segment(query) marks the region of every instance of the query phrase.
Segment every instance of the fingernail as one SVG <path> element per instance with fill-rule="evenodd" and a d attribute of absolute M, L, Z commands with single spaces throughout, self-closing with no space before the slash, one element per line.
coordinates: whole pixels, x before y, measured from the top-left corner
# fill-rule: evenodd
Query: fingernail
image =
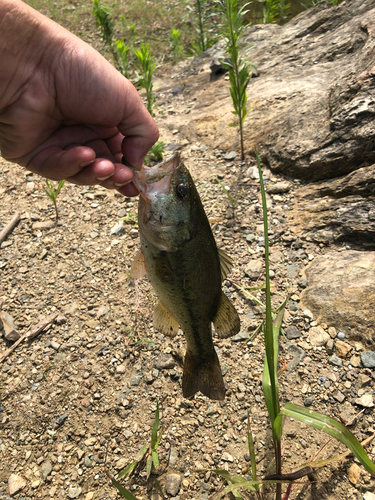
<path fill-rule="evenodd" d="M 132 180 L 129 180 L 129 181 L 122 183 L 114 183 L 114 186 L 118 187 L 122 187 L 132 182 Z"/>
<path fill-rule="evenodd" d="M 93 160 L 89 161 L 88 161 L 80 163 L 79 167 L 80 166 L 82 168 L 83 168 L 93 163 L 95 161 Z"/>
<path fill-rule="evenodd" d="M 104 181 L 110 178 L 110 176 L 111 178 L 113 174 L 110 174 L 110 175 L 103 177 L 97 177 L 96 180 L 100 181 Z"/>

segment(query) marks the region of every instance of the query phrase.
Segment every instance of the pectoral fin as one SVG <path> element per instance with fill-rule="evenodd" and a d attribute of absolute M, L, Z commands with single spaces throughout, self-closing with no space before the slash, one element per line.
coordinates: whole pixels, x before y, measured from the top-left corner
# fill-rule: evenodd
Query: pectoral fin
<path fill-rule="evenodd" d="M 240 329 L 240 320 L 238 314 L 236 310 L 232 304 L 222 291 L 220 299 L 218 310 L 213 322 L 216 332 L 220 338 L 227 338 L 232 336 L 238 333 Z"/>
<path fill-rule="evenodd" d="M 218 248 L 219 260 L 220 260 L 221 278 L 222 282 L 226 278 L 229 273 L 231 269 L 233 264 L 232 260 L 223 250 L 219 249 Z"/>
<path fill-rule="evenodd" d="M 154 319 L 153 317 L 154 328 L 159 331 L 163 334 L 172 338 L 176 336 L 178 332 L 179 328 L 179 324 L 175 319 L 168 311 L 160 301 L 156 305 L 154 312 Z"/>
<path fill-rule="evenodd" d="M 132 264 L 131 269 L 131 277 L 133 280 L 137 280 L 141 278 L 147 274 L 145 259 L 142 249 L 140 249 L 136 255 Z"/>

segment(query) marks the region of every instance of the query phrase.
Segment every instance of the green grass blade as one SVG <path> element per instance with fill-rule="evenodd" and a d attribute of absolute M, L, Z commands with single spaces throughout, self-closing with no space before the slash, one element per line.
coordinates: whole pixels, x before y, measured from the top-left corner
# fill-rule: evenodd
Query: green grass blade
<path fill-rule="evenodd" d="M 147 476 L 147 480 L 150 476 L 152 468 L 153 460 L 151 455 L 150 454 L 147 458 L 146 466 Z"/>
<path fill-rule="evenodd" d="M 58 196 L 60 192 L 66 181 L 65 180 L 61 180 L 59 183 L 55 193 L 56 197 Z"/>
<path fill-rule="evenodd" d="M 163 435 L 164 427 L 165 426 L 162 426 L 158 437 L 156 442 L 155 449 L 156 450 L 160 442 Z"/>
<path fill-rule="evenodd" d="M 117 478 L 118 479 L 120 479 L 125 476 L 125 477 L 131 473 L 139 463 L 136 459 L 135 461 L 130 464 L 123 469 L 123 470 L 118 473 Z"/>
<path fill-rule="evenodd" d="M 157 438 L 158 438 L 157 434 L 159 423 L 159 405 L 157 401 L 157 407 L 155 415 L 155 418 L 152 430 L 151 441 L 151 449 L 154 450 L 157 442 Z"/>
<path fill-rule="evenodd" d="M 136 461 L 139 462 L 142 460 L 149 448 L 149 445 L 147 444 L 145 444 L 138 452 L 135 458 Z"/>
<path fill-rule="evenodd" d="M 255 482 L 257 480 L 256 465 L 255 450 L 254 443 L 250 426 L 250 422 L 249 413 L 248 416 L 248 447 L 251 460 L 251 465 L 252 477 Z"/>
<path fill-rule="evenodd" d="M 323 415 L 319 413 L 291 403 L 287 403 L 277 418 L 276 424 L 280 426 L 279 422 L 282 418 L 283 415 L 296 419 L 324 432 L 337 439 L 348 447 L 369 473 L 371 474 L 375 472 L 375 465 L 369 458 L 364 448 L 353 434 L 343 425 L 330 417 Z"/>
<path fill-rule="evenodd" d="M 159 466 L 159 462 L 158 453 L 156 451 L 152 451 L 152 458 L 155 468 L 158 468 Z"/>
<path fill-rule="evenodd" d="M 127 499 L 128 500 L 137 500 L 135 496 L 134 498 L 134 495 L 126 489 L 114 479 L 112 477 L 111 482 L 112 480 L 112 485 L 118 490 L 122 497 Z"/>

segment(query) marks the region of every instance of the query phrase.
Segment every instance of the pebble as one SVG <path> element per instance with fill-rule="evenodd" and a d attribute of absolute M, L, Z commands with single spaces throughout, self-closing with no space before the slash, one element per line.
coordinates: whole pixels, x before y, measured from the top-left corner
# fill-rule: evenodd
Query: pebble
<path fill-rule="evenodd" d="M 49 344 L 54 350 L 58 351 L 60 347 L 61 344 L 55 341 L 50 341 Z"/>
<path fill-rule="evenodd" d="M 343 332 L 338 332 L 337 337 L 339 340 L 344 340 L 345 336 L 345 333 Z"/>
<path fill-rule="evenodd" d="M 371 351 L 365 351 L 360 354 L 361 360 L 364 367 L 369 368 L 375 368 L 375 352 Z"/>
<path fill-rule="evenodd" d="M 263 261 L 259 260 L 251 259 L 246 266 L 244 270 L 245 274 L 251 279 L 253 280 L 257 280 L 260 276 L 262 272 L 263 268 Z"/>
<path fill-rule="evenodd" d="M 305 398 L 304 402 L 304 406 L 307 407 L 311 406 L 313 403 L 313 398 L 309 397 L 308 397 L 306 398 Z"/>
<path fill-rule="evenodd" d="M 43 479 L 46 480 L 47 477 L 51 474 L 52 470 L 52 464 L 50 460 L 48 460 L 42 464 L 41 473 Z"/>
<path fill-rule="evenodd" d="M 350 482 L 355 485 L 356 484 L 360 481 L 362 472 L 360 468 L 357 464 L 353 463 L 349 469 L 348 473 L 348 477 Z"/>
<path fill-rule="evenodd" d="M 224 461 L 232 463 L 234 462 L 234 460 L 233 456 L 228 453 L 229 452 L 224 452 L 222 455 L 221 459 Z"/>
<path fill-rule="evenodd" d="M 70 487 L 67 492 L 67 496 L 71 499 L 74 499 L 79 497 L 81 493 L 82 489 L 81 487 Z"/>
<path fill-rule="evenodd" d="M 286 335 L 289 340 L 296 339 L 300 338 L 302 335 L 298 328 L 296 326 L 292 325 L 286 329 Z"/>
<path fill-rule="evenodd" d="M 125 231 L 125 229 L 123 221 L 120 221 L 112 227 L 110 231 L 112 235 L 120 235 L 124 233 Z"/>
<path fill-rule="evenodd" d="M 21 476 L 19 476 L 15 474 L 11 474 L 8 479 L 8 483 L 9 493 L 12 496 L 19 492 L 20 491 L 25 487 L 27 483 L 25 479 Z"/>
<path fill-rule="evenodd" d="M 339 356 L 341 358 L 346 358 L 347 354 L 354 348 L 349 344 L 340 340 L 337 340 L 335 343 L 335 349 L 337 356 Z"/>
<path fill-rule="evenodd" d="M 367 491 L 363 496 L 363 500 L 375 500 L 375 494 L 369 491 Z"/>
<path fill-rule="evenodd" d="M 335 355 L 334 355 L 329 358 L 329 363 L 335 366 L 341 367 L 343 363 L 342 359 Z"/>
<path fill-rule="evenodd" d="M 32 229 L 35 230 L 51 229 L 55 227 L 55 222 L 53 221 L 42 221 L 40 222 L 36 222 L 32 225 Z"/>
<path fill-rule="evenodd" d="M 230 152 L 223 157 L 224 160 L 231 161 L 236 159 L 237 157 L 237 153 L 234 151 L 232 151 Z"/>
<path fill-rule="evenodd" d="M 241 331 L 230 339 L 232 340 L 230 341 L 234 342 L 238 342 L 245 341 L 249 340 L 250 336 L 249 332 Z"/>
<path fill-rule="evenodd" d="M 310 328 L 309 333 L 309 339 L 312 346 L 316 347 L 320 346 L 322 347 L 326 345 L 330 338 L 329 334 L 320 326 L 316 326 L 318 327 L 314 327 Z"/>
<path fill-rule="evenodd" d="M 172 445 L 170 449 L 169 456 L 169 464 L 172 468 L 173 467 L 176 465 L 178 458 L 178 452 L 176 446 Z"/>
<path fill-rule="evenodd" d="M 64 414 L 60 416 L 56 419 L 56 425 L 58 425 L 59 426 L 63 424 L 67 418 L 68 418 L 69 414 Z"/>
<path fill-rule="evenodd" d="M 93 462 L 92 461 L 89 456 L 85 456 L 84 463 L 84 465 L 88 468 L 92 467 Z"/>
<path fill-rule="evenodd" d="M 373 395 L 368 393 L 366 394 L 365 394 L 359 398 L 355 399 L 355 403 L 361 406 L 366 407 L 372 407 L 374 406 L 373 399 Z"/>
<path fill-rule="evenodd" d="M 165 485 L 167 494 L 168 494 L 172 496 L 176 496 L 180 489 L 181 483 L 181 478 L 179 474 L 168 474 L 166 477 L 166 481 Z"/>
<path fill-rule="evenodd" d="M 159 370 L 166 369 L 171 369 L 175 367 L 176 363 L 174 359 L 171 355 L 167 354 L 162 354 L 154 360 L 154 367 Z"/>

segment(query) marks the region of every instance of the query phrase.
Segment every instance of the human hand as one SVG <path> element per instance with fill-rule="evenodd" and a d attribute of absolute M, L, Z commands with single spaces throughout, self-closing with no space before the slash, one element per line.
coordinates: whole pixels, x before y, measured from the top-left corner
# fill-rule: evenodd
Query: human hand
<path fill-rule="evenodd" d="M 126 196 L 138 194 L 136 188 L 130 182 L 133 174 L 130 169 L 121 163 L 122 156 L 136 168 L 140 168 L 146 154 L 158 137 L 158 129 L 133 85 L 118 72 L 98 52 L 63 28 L 17 0 L 2 0 L 0 8 L 0 59 L 5 60 L 0 78 L 0 150 L 5 159 L 17 163 L 38 174 L 53 180 L 65 179 L 76 184 L 100 184 L 108 188 L 117 189 Z M 25 51 L 17 50 L 16 57 L 7 43 L 21 21 L 23 25 L 24 40 L 28 41 Z M 14 35 L 10 43 L 17 46 Z"/>

